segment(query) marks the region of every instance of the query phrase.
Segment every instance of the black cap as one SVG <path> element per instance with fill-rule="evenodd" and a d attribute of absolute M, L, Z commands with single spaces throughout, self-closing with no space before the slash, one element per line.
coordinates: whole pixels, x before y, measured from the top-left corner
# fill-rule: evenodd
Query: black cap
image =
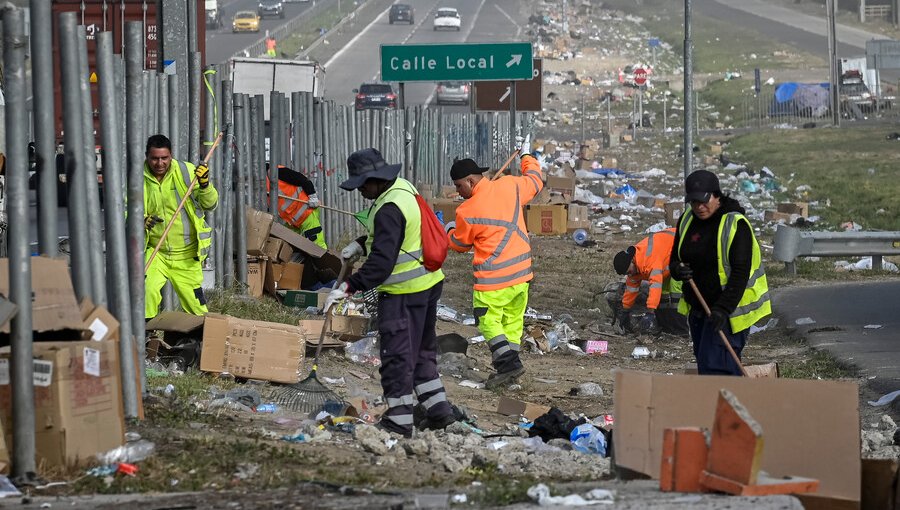
<path fill-rule="evenodd" d="M 460 160 L 456 160 L 453 164 L 450 172 L 451 180 L 455 181 L 474 174 L 482 174 L 490 169 L 486 167 L 479 167 L 474 160 L 468 158 Z"/>
<path fill-rule="evenodd" d="M 630 265 L 634 257 L 636 251 L 634 247 L 630 245 L 626 250 L 618 252 L 614 257 L 613 264 L 615 270 L 618 274 L 623 275 L 627 274 Z"/>
<path fill-rule="evenodd" d="M 387 181 L 391 181 L 397 177 L 401 168 L 401 164 L 390 165 L 385 162 L 381 154 L 377 149 L 372 148 L 368 148 L 354 152 L 348 157 L 347 164 L 349 171 L 349 178 L 340 184 L 340 188 L 350 191 L 357 189 L 363 185 L 367 180 L 372 178 Z"/>
<path fill-rule="evenodd" d="M 712 172 L 705 170 L 698 170 L 691 173 L 685 180 L 685 202 L 690 202 L 695 201 L 703 203 L 708 202 L 713 193 L 721 193 L 718 177 Z"/>

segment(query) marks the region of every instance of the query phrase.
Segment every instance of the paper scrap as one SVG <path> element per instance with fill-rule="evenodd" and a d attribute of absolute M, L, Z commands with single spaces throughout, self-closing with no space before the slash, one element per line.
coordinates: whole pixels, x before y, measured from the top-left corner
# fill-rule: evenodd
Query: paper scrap
<path fill-rule="evenodd" d="M 109 327 L 98 317 L 90 324 L 89 328 L 92 332 L 92 337 L 91 337 L 93 341 L 100 341 L 106 336 L 109 331 Z"/>
<path fill-rule="evenodd" d="M 84 373 L 97 377 L 100 377 L 100 351 L 92 348 L 84 347 L 83 366 Z"/>

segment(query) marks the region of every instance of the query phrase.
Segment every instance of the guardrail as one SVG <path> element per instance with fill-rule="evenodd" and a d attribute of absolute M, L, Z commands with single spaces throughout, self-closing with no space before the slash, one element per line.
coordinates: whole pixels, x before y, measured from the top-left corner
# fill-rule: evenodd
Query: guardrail
<path fill-rule="evenodd" d="M 872 270 L 882 270 L 883 256 L 900 255 L 900 232 L 842 232 L 802 231 L 796 228 L 784 225 L 779 225 L 774 238 L 773 258 L 785 263 L 786 272 L 791 275 L 796 275 L 795 258 L 806 256 L 828 257 L 841 256 L 872 256 Z"/>
<path fill-rule="evenodd" d="M 272 30 L 269 30 L 269 35 L 279 40 L 291 35 L 309 18 L 317 14 L 336 2 L 336 0 L 315 0 L 312 6 L 296 17 L 284 24 Z M 265 36 L 253 44 L 235 53 L 232 57 L 240 57 L 244 56 L 255 57 L 259 57 L 265 55 Z"/>

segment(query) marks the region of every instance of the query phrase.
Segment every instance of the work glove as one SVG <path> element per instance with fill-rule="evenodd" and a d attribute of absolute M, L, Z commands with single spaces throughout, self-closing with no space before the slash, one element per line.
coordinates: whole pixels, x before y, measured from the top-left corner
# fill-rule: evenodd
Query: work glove
<path fill-rule="evenodd" d="M 448 234 L 453 230 L 457 227 L 456 226 L 455 221 L 449 221 L 451 222 L 447 222 L 444 226 L 445 232 Z"/>
<path fill-rule="evenodd" d="M 320 204 L 317 194 L 313 193 L 308 196 L 308 198 L 307 203 L 309 208 L 314 209 L 318 208 Z"/>
<path fill-rule="evenodd" d="M 209 185 L 209 169 L 207 165 L 202 163 L 196 167 L 195 171 L 195 175 L 197 182 L 201 189 L 206 189 Z"/>
<path fill-rule="evenodd" d="M 718 331 L 723 330 L 728 320 L 728 316 L 725 312 L 720 309 L 714 307 L 711 310 L 710 316 L 708 317 L 708 321 L 710 325 L 714 331 Z"/>
<path fill-rule="evenodd" d="M 631 320 L 631 310 L 627 309 L 620 309 L 617 315 L 616 319 L 618 322 L 621 330 L 626 333 L 633 333 L 633 328 Z"/>
<path fill-rule="evenodd" d="M 161 217 L 153 215 L 146 215 L 144 219 L 144 226 L 147 231 L 151 230 L 158 224 L 163 222 L 163 219 Z"/>
<path fill-rule="evenodd" d="M 651 332 L 656 329 L 657 325 L 657 321 L 654 312 L 648 311 L 640 320 L 638 326 L 639 330 L 643 332 L 647 333 Z"/>
<path fill-rule="evenodd" d="M 529 134 L 524 137 L 518 136 L 516 137 L 517 147 L 520 156 L 529 155 L 531 154 L 531 135 Z"/>
<path fill-rule="evenodd" d="M 348 283 L 343 282 L 336 288 L 331 291 L 327 297 L 323 311 L 326 313 L 329 311 L 333 304 L 340 300 L 348 298 L 351 295 Z"/>
<path fill-rule="evenodd" d="M 352 241 L 352 242 L 342 249 L 341 254 L 342 259 L 347 260 L 355 258 L 363 255 L 364 253 L 363 247 L 356 241 Z"/>
<path fill-rule="evenodd" d="M 678 281 L 685 281 L 693 278 L 693 273 L 690 267 L 682 262 L 673 263 L 670 267 L 670 273 L 671 277 Z"/>

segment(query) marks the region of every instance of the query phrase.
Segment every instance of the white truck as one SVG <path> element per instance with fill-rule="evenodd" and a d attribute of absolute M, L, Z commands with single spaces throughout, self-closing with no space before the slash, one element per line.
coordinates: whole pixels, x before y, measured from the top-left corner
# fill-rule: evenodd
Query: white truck
<path fill-rule="evenodd" d="M 840 81 L 842 102 L 848 101 L 854 104 L 864 111 L 891 108 L 895 99 L 892 95 L 886 95 L 881 85 L 879 71 L 867 67 L 866 56 L 847 58 L 840 58 Z"/>
<path fill-rule="evenodd" d="M 222 20 L 223 16 L 222 10 L 218 0 L 205 0 L 205 11 L 206 25 L 208 28 L 215 29 L 221 28 L 223 24 Z"/>
<path fill-rule="evenodd" d="M 270 92 L 275 91 L 281 92 L 289 96 L 293 92 L 311 92 L 316 97 L 321 97 L 324 92 L 324 70 L 316 61 L 308 61 L 264 58 L 234 57 L 230 60 L 231 76 L 234 93 L 245 93 L 251 95 L 261 94 L 264 98 L 266 118 L 269 118 L 269 110 Z"/>

